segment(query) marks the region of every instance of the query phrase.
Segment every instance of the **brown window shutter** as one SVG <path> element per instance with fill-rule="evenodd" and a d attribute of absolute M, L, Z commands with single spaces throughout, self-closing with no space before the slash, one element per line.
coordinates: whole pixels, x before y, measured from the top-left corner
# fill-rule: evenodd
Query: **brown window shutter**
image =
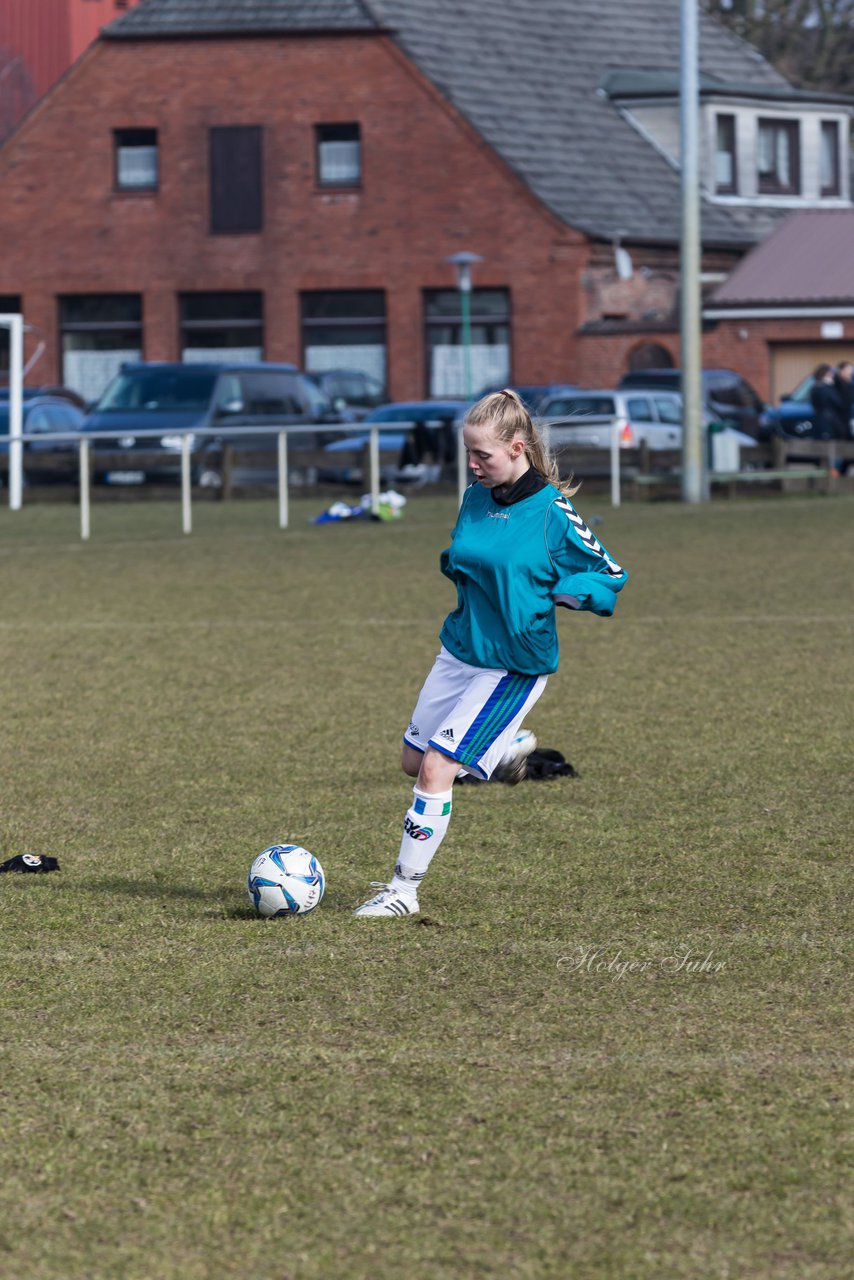
<path fill-rule="evenodd" d="M 263 230 L 262 130 L 260 126 L 221 126 L 210 129 L 210 187 L 211 233 L 216 234 L 255 233 Z"/>

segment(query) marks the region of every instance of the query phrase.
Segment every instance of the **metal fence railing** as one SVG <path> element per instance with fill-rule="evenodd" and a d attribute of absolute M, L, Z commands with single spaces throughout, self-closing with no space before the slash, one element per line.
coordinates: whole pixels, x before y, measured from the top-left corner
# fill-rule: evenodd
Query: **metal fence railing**
<path fill-rule="evenodd" d="M 380 482 L 380 433 L 385 432 L 404 433 L 416 425 L 413 421 L 378 424 L 306 424 L 244 428 L 186 428 L 181 430 L 145 429 L 125 433 L 133 436 L 135 441 L 145 440 L 160 441 L 165 434 L 181 437 L 180 463 L 181 526 L 184 534 L 192 533 L 192 489 L 191 478 L 192 446 L 197 438 L 207 436 L 226 442 L 245 442 L 247 437 L 268 436 L 276 440 L 278 511 L 279 528 L 287 529 L 289 521 L 288 437 L 292 435 L 326 434 L 359 439 L 367 436 L 368 444 L 370 501 L 374 512 L 379 508 Z M 117 441 L 121 436 L 115 430 L 59 433 L 24 433 L 9 435 L 9 503 L 13 510 L 21 507 L 23 460 L 23 446 L 30 442 L 77 445 L 78 455 L 79 500 L 81 538 L 88 541 L 91 531 L 91 510 L 92 444 L 98 441 Z M 462 432 L 458 432 L 458 491 L 460 502 L 465 485 L 467 467 Z"/>

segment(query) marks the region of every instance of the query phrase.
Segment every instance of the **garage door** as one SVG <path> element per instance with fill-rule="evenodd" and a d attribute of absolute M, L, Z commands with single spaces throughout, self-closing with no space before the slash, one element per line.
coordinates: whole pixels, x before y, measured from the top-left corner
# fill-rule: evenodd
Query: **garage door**
<path fill-rule="evenodd" d="M 773 402 L 777 404 L 783 395 L 790 393 L 820 362 L 835 365 L 844 360 L 854 363 L 854 340 L 819 343 L 801 343 L 771 344 L 771 389 Z"/>

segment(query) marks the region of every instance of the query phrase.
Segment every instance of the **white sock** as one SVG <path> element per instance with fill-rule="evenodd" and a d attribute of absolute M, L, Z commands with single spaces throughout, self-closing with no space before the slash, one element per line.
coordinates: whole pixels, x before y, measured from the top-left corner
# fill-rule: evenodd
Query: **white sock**
<path fill-rule="evenodd" d="M 450 821 L 452 806 L 452 791 L 435 794 L 426 793 L 415 786 L 413 790 L 414 800 L 405 817 L 401 848 L 391 884 L 392 889 L 409 898 L 416 898 L 418 889 L 445 835 Z"/>

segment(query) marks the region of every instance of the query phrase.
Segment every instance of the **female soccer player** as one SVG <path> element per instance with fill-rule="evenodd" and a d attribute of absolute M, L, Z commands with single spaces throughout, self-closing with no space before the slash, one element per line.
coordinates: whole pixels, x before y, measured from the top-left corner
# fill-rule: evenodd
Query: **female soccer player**
<path fill-rule="evenodd" d="M 576 489 L 562 482 L 526 409 L 516 393 L 506 390 L 484 397 L 466 413 L 463 436 L 476 482 L 466 490 L 449 547 L 441 556 L 441 570 L 457 587 L 458 603 L 440 630 L 441 650 L 422 689 L 403 741 L 402 768 L 415 778 L 414 801 L 406 815 L 399 857 L 390 883 L 373 885 L 381 891 L 356 910 L 356 917 L 403 917 L 419 912 L 418 891 L 451 821 L 453 780 L 461 769 L 488 780 L 512 747 L 524 718 L 541 696 L 549 674 L 557 669 L 556 605 L 610 616 L 627 576 L 589 530 L 568 499 Z"/>

